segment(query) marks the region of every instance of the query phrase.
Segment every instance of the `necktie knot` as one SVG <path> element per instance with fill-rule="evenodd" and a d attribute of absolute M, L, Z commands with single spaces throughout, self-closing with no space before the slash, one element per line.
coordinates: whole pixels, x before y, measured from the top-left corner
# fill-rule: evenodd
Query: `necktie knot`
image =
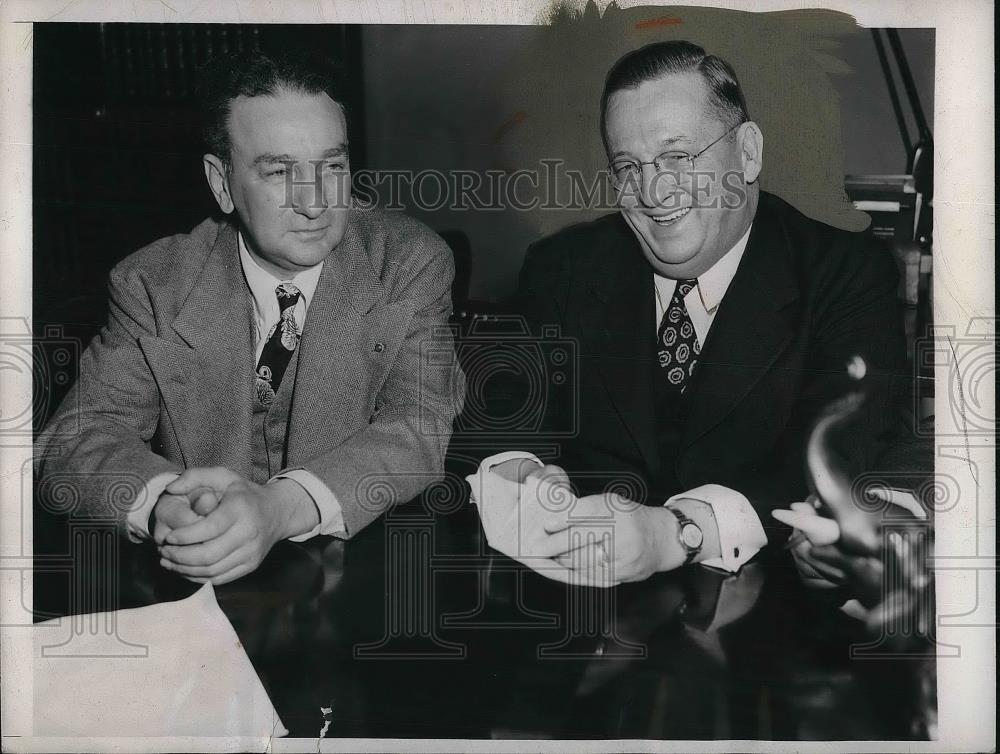
<path fill-rule="evenodd" d="M 678 281 L 677 288 L 680 296 L 684 297 L 693 289 L 697 286 L 697 279 L 690 279 Z"/>
<path fill-rule="evenodd" d="M 283 312 L 290 308 L 295 306 L 301 295 L 301 291 L 294 285 L 290 283 L 281 283 L 276 287 L 275 291 L 281 312 Z"/>

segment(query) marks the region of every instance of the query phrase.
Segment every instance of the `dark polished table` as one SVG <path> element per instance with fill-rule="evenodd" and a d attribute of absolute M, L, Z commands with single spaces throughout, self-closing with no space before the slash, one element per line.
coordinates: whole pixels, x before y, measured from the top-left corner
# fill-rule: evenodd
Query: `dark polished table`
<path fill-rule="evenodd" d="M 215 591 L 291 736 L 316 737 L 328 721 L 327 737 L 742 739 L 926 739 L 934 716 L 934 659 L 887 655 L 883 643 L 864 633 L 862 624 L 837 609 L 842 596 L 805 590 L 786 551 L 761 555 L 735 576 L 696 566 L 613 589 L 570 587 L 546 579 L 487 547 L 473 505 L 436 506 L 417 501 L 398 507 L 348 543 L 323 536 L 302 544 L 281 543 L 256 573 Z M 72 570 L 48 567 L 41 536 L 35 583 L 36 619 L 185 598 L 198 587 L 158 567 L 154 547 L 118 541 L 108 526 L 106 535 L 72 539 L 102 552 L 75 556 Z M 70 522 L 70 533 L 93 530 L 94 522 Z"/>

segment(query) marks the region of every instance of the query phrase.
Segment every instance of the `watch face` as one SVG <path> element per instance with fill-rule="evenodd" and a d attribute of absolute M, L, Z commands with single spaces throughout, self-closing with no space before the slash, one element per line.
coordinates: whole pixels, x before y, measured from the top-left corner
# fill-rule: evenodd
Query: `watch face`
<path fill-rule="evenodd" d="M 686 546 L 690 548 L 698 548 L 702 545 L 703 539 L 703 533 L 699 527 L 692 523 L 687 523 L 681 530 L 681 537 Z"/>

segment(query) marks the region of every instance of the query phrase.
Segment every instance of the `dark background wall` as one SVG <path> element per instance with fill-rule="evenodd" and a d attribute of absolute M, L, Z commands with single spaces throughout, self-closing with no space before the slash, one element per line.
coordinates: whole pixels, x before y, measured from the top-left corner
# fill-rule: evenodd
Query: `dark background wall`
<path fill-rule="evenodd" d="M 765 136 L 763 185 L 815 218 L 849 229 L 866 228 L 869 218 L 853 210 L 843 192 L 844 175 L 904 173 L 907 161 L 870 30 L 859 28 L 849 16 L 825 11 L 757 14 L 688 7 L 635 8 L 624 11 L 609 7 L 603 15 L 555 18 L 549 26 L 439 27 L 408 25 L 365 26 L 362 33 L 369 162 L 378 169 L 538 169 L 542 159 L 557 159 L 589 176 L 601 171 L 605 162 L 598 126 L 598 103 L 604 76 L 613 61 L 630 49 L 661 39 L 689 39 L 732 62 L 745 89 L 752 117 L 761 125 Z M 600 210 L 550 210 L 483 212 L 443 209 L 428 212 L 411 205 L 410 211 L 438 230 L 452 227 L 468 236 L 471 251 L 470 297 L 494 301 L 511 293 L 527 244 L 565 225 L 601 214 Z M 905 28 L 899 32 L 927 118 L 933 116 L 934 30 Z"/>

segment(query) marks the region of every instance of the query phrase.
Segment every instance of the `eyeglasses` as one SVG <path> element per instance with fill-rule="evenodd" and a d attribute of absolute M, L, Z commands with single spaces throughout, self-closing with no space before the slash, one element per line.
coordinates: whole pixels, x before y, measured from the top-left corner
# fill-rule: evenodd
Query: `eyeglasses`
<path fill-rule="evenodd" d="M 743 124 L 742 122 L 727 131 L 700 151 L 694 154 L 682 151 L 672 150 L 657 155 L 652 161 L 644 162 L 632 160 L 616 160 L 608 165 L 609 178 L 616 187 L 621 187 L 633 180 L 638 181 L 641 177 L 643 166 L 652 164 L 658 173 L 673 173 L 681 175 L 693 170 L 695 160 L 731 134 Z"/>

